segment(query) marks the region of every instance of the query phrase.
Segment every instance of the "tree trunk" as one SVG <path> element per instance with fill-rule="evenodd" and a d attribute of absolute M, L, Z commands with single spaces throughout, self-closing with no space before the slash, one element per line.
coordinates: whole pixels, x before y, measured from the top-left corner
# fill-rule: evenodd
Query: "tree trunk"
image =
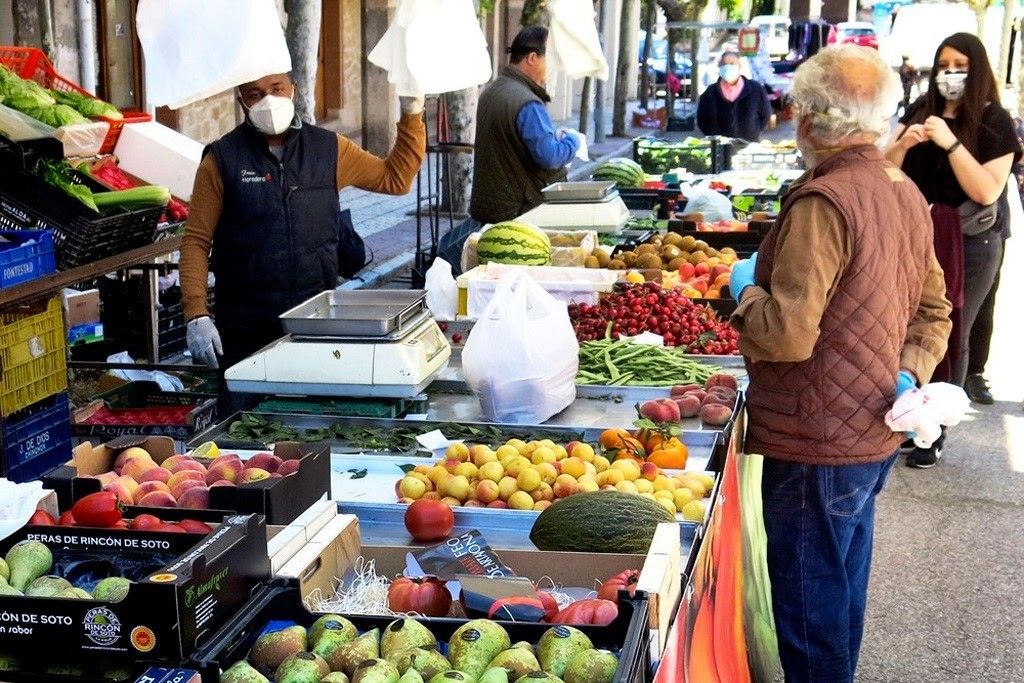
<path fill-rule="evenodd" d="M 622 137 L 626 136 L 626 124 L 627 104 L 629 99 L 628 84 L 631 70 L 636 68 L 636 50 L 634 49 L 638 28 L 634 20 L 639 0 L 623 0 L 620 22 L 620 32 L 615 84 L 612 132 L 613 136 Z"/>
<path fill-rule="evenodd" d="M 297 115 L 304 121 L 315 124 L 315 95 L 321 27 L 321 3 L 317 0 L 285 0 L 285 10 L 287 14 L 287 23 L 285 35 L 292 62 L 292 76 L 295 86 L 295 107 Z"/>
<path fill-rule="evenodd" d="M 987 10 L 987 3 L 981 2 L 975 5 L 975 11 L 977 23 L 977 28 L 976 35 L 984 42 L 984 35 Z"/>
<path fill-rule="evenodd" d="M 1013 32 L 1014 14 L 1018 4 L 1017 0 L 1004 0 L 1003 7 L 1003 13 L 998 74 L 1001 86 L 1006 86 L 1010 84 L 1012 75 L 1012 68 L 1009 62 L 1009 57 L 1011 49 L 1011 37 Z"/>
<path fill-rule="evenodd" d="M 649 99 L 651 87 L 651 75 L 648 63 L 651 53 L 654 30 L 654 26 L 657 20 L 657 6 L 654 0 L 647 0 L 646 29 L 644 48 L 641 63 L 640 105 L 642 109 L 647 110 L 649 105 Z"/>
<path fill-rule="evenodd" d="M 442 169 L 442 196 L 439 202 L 446 211 L 449 203 L 449 187 L 451 191 L 451 208 L 454 214 L 467 215 L 472 186 L 473 154 L 453 154 L 449 156 L 451 173 L 449 175 L 447 164 Z M 479 88 L 473 87 L 467 89 L 446 94 L 449 126 L 449 142 L 472 144 L 475 140 L 476 113 L 479 93 Z"/>
<path fill-rule="evenodd" d="M 582 87 L 580 103 L 579 124 L 578 130 L 586 136 L 589 125 L 592 85 L 593 81 L 593 77 L 585 77 Z"/>
<path fill-rule="evenodd" d="M 19 46 L 36 47 L 41 46 L 41 33 L 39 4 L 38 0 L 14 0 L 13 15 L 14 43 Z"/>

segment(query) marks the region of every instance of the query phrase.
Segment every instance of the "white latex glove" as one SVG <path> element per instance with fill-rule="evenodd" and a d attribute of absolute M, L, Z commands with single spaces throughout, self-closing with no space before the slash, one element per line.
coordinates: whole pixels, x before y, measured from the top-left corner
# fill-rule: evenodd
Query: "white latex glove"
<path fill-rule="evenodd" d="M 400 110 L 403 115 L 414 115 L 421 114 L 424 110 L 424 105 L 425 101 L 424 97 L 421 96 L 417 97 L 400 97 Z"/>
<path fill-rule="evenodd" d="M 223 356 L 222 342 L 218 331 L 210 316 L 201 316 L 187 323 L 187 345 L 193 358 L 214 369 L 219 368 L 218 355 Z"/>

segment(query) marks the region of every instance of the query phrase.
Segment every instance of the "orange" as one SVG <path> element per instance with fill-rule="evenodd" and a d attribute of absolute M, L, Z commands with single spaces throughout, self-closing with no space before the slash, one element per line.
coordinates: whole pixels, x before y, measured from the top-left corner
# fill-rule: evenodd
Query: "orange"
<path fill-rule="evenodd" d="M 622 448 L 626 439 L 632 439 L 631 433 L 625 429 L 615 428 L 611 428 L 602 432 L 599 438 L 599 443 L 601 447 L 607 450 Z"/>
<path fill-rule="evenodd" d="M 647 457 L 647 461 L 654 464 L 663 469 L 684 469 L 685 467 L 687 458 L 684 452 L 674 449 L 666 449 L 662 448 L 653 452 Z"/>

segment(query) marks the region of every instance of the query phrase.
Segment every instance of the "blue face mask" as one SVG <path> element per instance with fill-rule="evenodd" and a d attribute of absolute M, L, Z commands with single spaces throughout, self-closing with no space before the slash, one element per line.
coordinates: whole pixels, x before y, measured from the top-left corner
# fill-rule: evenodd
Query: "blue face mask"
<path fill-rule="evenodd" d="M 734 83 L 740 78 L 740 72 L 739 65 L 735 64 L 726 64 L 719 67 L 720 77 L 728 83 Z"/>

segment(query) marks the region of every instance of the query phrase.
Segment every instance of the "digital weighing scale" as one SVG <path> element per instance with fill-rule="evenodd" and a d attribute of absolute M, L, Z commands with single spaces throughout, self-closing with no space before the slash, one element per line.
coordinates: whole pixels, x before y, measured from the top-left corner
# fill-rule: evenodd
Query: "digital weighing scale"
<path fill-rule="evenodd" d="M 550 230 L 593 230 L 600 233 L 612 233 L 620 231 L 631 217 L 629 211 L 612 182 L 602 181 L 556 183 L 541 190 L 546 201 L 517 219 Z"/>
<path fill-rule="evenodd" d="M 420 395 L 446 365 L 451 354 L 451 347 L 426 307 L 424 290 L 331 290 L 319 295 L 279 316 L 287 335 L 224 371 L 228 390 L 246 393 L 355 397 L 410 398 Z"/>

